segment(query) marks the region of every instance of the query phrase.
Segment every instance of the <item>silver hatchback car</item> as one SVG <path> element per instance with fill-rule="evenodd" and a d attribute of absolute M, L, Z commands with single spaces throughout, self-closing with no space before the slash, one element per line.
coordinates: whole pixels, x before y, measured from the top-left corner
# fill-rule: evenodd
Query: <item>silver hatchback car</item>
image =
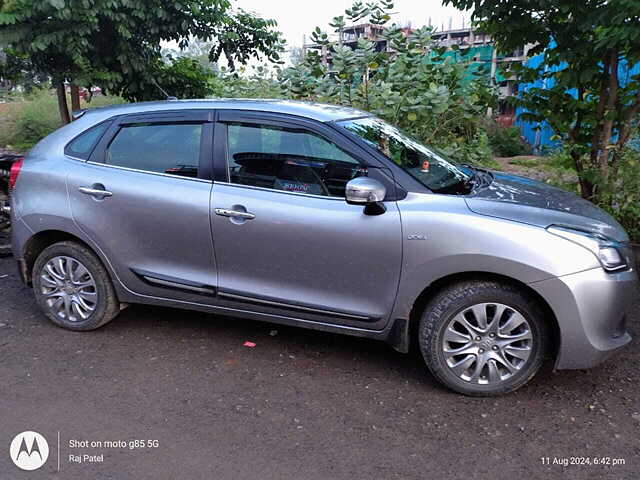
<path fill-rule="evenodd" d="M 628 235 L 613 218 L 585 200 L 533 180 L 457 164 L 368 113 L 335 106 L 286 101 L 210 100 L 136 104 L 91 110 L 41 141 L 15 169 L 12 197 L 13 247 L 23 281 L 33 287 L 38 304 L 53 323 L 71 330 L 92 330 L 108 323 L 129 303 L 178 307 L 383 340 L 404 353 L 416 342 L 431 373 L 453 390 L 470 395 L 493 395 L 515 390 L 533 377 L 548 353 L 559 370 L 592 367 L 632 340 L 625 327 L 625 315 L 638 286 Z"/>

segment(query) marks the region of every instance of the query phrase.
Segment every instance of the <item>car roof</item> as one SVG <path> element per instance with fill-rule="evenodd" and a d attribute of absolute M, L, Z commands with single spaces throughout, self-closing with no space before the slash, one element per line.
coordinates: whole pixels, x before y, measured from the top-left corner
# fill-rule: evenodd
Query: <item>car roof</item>
<path fill-rule="evenodd" d="M 102 120 L 117 115 L 171 110 L 206 109 L 225 109 L 268 112 L 295 115 L 323 122 L 327 122 L 352 118 L 371 116 L 371 114 L 363 111 L 343 106 L 299 101 L 271 99 L 206 99 L 202 100 L 172 100 L 156 102 L 148 102 L 124 104 L 97 108 L 88 110 L 86 115 L 93 117 L 93 120 Z"/>

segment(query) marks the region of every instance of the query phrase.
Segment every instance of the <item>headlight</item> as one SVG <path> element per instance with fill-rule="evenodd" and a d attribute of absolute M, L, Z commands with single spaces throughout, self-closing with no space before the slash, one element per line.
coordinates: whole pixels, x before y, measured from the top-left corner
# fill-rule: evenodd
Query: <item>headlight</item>
<path fill-rule="evenodd" d="M 620 250 L 620 246 L 617 242 L 609 240 L 596 234 L 568 228 L 564 227 L 552 226 L 547 228 L 547 231 L 557 236 L 564 238 L 581 246 L 592 252 L 598 259 L 604 269 L 610 272 L 617 271 L 628 267 L 627 263 Z"/>

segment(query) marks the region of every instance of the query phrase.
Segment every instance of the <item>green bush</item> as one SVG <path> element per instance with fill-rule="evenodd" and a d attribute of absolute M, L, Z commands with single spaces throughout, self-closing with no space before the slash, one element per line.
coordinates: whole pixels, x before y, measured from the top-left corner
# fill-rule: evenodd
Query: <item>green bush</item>
<path fill-rule="evenodd" d="M 494 128 L 490 128 L 488 132 L 490 145 L 494 155 L 504 157 L 512 157 L 522 155 L 530 154 L 530 149 L 526 143 L 521 138 L 520 132 L 518 128 L 513 126 L 505 128 L 497 126 Z"/>
<path fill-rule="evenodd" d="M 275 74 L 266 66 L 260 65 L 247 69 L 243 66 L 238 73 L 228 71 L 224 67 L 213 76 L 211 80 L 211 96 L 215 98 L 264 98 L 273 99 L 284 98 L 285 96 Z"/>
<path fill-rule="evenodd" d="M 496 169 L 500 169 L 500 165 L 492 158 L 488 137 L 486 132 L 479 130 L 474 137 L 465 141 L 456 141 L 439 147 L 439 150 L 449 157 L 455 159 L 463 163 L 468 163 L 474 165 L 481 165 L 485 167 Z"/>
<path fill-rule="evenodd" d="M 20 100 L 10 103 L 8 109 L 7 116 L 0 132 L 0 144 L 11 146 L 15 150 L 22 151 L 30 148 L 42 138 L 56 129 L 60 126 L 60 119 L 55 95 L 47 90 L 35 90 L 33 93 Z"/>
<path fill-rule="evenodd" d="M 94 95 L 89 102 L 81 101 L 81 107 L 89 109 L 98 108 L 102 107 L 127 103 L 126 100 L 120 97 L 111 95 L 104 95 L 100 94 L 98 95 Z"/>
<path fill-rule="evenodd" d="M 509 165 L 514 165 L 521 166 L 527 168 L 536 168 L 540 167 L 541 161 L 539 157 L 527 158 L 528 157 L 514 158 L 508 161 Z"/>
<path fill-rule="evenodd" d="M 0 123 L 0 146 L 9 146 L 16 151 L 27 151 L 40 140 L 61 126 L 56 96 L 54 91 L 46 89 L 39 89 L 22 98 L 6 104 L 6 113 Z M 81 102 L 83 108 L 94 108 L 123 102 L 121 98 L 98 95 L 93 97 L 90 103 Z"/>
<path fill-rule="evenodd" d="M 596 204 L 612 215 L 628 232 L 633 242 L 640 243 L 640 152 L 628 147 L 623 153 L 617 171 L 611 173 L 608 179 L 600 177 L 596 172 L 586 172 L 585 174 L 599 186 L 596 192 Z M 574 163 L 566 149 L 560 148 L 551 153 L 545 165 L 551 174 L 549 183 L 580 195 L 580 190 Z"/>
<path fill-rule="evenodd" d="M 310 49 L 301 62 L 280 72 L 279 79 L 286 97 L 349 106 L 368 111 L 406 131 L 421 141 L 445 152 L 458 162 L 487 164 L 491 159 L 483 121 L 488 107 L 496 104 L 496 91 L 484 77 L 471 75 L 466 64 L 444 56 L 446 50 L 433 40 L 431 27 L 423 27 L 407 33 L 395 24 L 388 25 L 393 4 L 387 1 L 361 3 L 357 2 L 341 16 L 335 17 L 330 25 L 337 34 L 348 23 L 362 22 L 365 17 L 383 28 L 381 35 L 392 49 L 379 51 L 373 41 L 359 38 L 355 44 L 346 45 L 330 40 L 330 35 L 317 28 L 311 33 L 311 39 L 330 53 L 332 62 L 329 66 L 316 49 Z"/>
<path fill-rule="evenodd" d="M 547 183 L 551 184 L 576 194 L 580 194 L 578 179 L 573 160 L 565 148 L 560 147 L 549 152 L 545 162 L 544 167 L 550 174 Z"/>
<path fill-rule="evenodd" d="M 601 179 L 598 185 L 599 190 L 597 194 L 599 205 L 616 218 L 627 231 L 634 242 L 640 243 L 640 152 L 627 147 L 624 152 L 617 171 L 608 179 Z"/>
<path fill-rule="evenodd" d="M 158 61 L 153 74 L 142 80 L 137 89 L 130 92 L 126 91 L 121 93 L 130 101 L 151 101 L 164 98 L 165 96 L 171 96 L 181 99 L 196 99 L 205 98 L 212 93 L 211 83 L 215 73 L 209 67 L 202 65 L 196 58 L 182 57 L 170 57 L 162 61 Z"/>

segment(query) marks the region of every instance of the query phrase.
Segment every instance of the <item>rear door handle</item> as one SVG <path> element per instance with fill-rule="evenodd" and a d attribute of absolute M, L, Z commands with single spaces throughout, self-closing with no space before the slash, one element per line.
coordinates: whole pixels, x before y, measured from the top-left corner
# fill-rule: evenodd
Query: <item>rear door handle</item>
<path fill-rule="evenodd" d="M 104 199 L 104 198 L 113 196 L 113 193 L 102 188 L 94 188 L 97 186 L 95 185 L 91 187 L 80 186 L 78 189 L 81 193 L 89 195 L 99 199 Z"/>
<path fill-rule="evenodd" d="M 251 213 L 233 210 L 229 209 L 217 208 L 213 211 L 218 215 L 227 217 L 240 218 L 247 220 L 251 220 L 255 218 L 255 215 Z"/>

